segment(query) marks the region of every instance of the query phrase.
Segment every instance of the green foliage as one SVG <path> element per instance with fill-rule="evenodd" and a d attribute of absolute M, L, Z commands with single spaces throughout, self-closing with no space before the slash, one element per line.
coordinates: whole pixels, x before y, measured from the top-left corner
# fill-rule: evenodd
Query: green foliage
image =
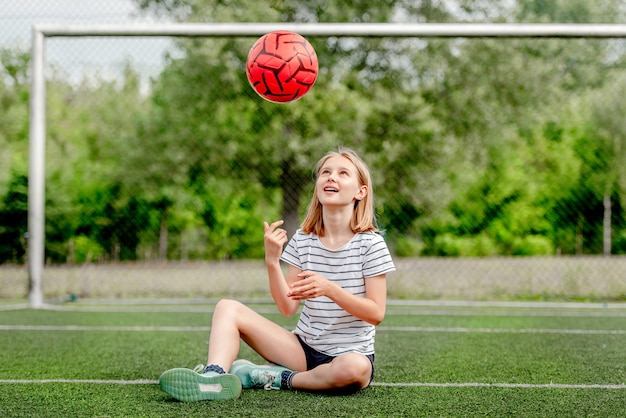
<path fill-rule="evenodd" d="M 258 185 L 232 184 L 219 180 L 212 180 L 205 185 L 205 194 L 199 203 L 203 205 L 201 211 L 201 223 L 194 223 L 195 228 L 186 228 L 187 233 L 202 237 L 202 241 L 196 241 L 196 256 L 187 255 L 189 258 L 206 259 L 231 259 L 262 258 L 264 254 L 263 247 L 263 221 L 277 218 L 277 198 L 263 197 L 262 190 Z M 190 245 L 181 243 L 181 250 Z M 228 200 L 222 197 L 228 195 Z"/>
<path fill-rule="evenodd" d="M 440 256 L 467 257 L 479 257 L 490 256 L 498 254 L 498 250 L 496 245 L 488 235 L 482 234 L 475 236 L 456 236 L 449 233 L 445 233 L 437 236 L 434 241 L 434 254 Z"/>
<path fill-rule="evenodd" d="M 29 59 L 29 53 L 25 51 L 0 48 L 0 186 L 0 196 L 7 196 L 16 190 L 9 191 L 9 187 L 15 187 L 15 176 L 26 175 L 26 161 L 28 154 L 28 139 L 29 127 L 28 123 L 29 105 L 28 67 Z M 23 253 L 22 245 L 12 239 L 8 241 L 0 240 L 4 245 L 0 252 L 19 254 Z M 2 217 L 0 222 L 11 229 L 24 224 L 25 220 L 12 219 L 9 223 L 8 218 Z M 16 208 L 4 208 L 0 207 L 0 211 L 12 211 Z"/>
<path fill-rule="evenodd" d="M 140 196 L 120 195 L 120 187 L 116 177 L 120 175 L 118 163 L 127 151 L 127 140 L 136 128 L 137 119 L 141 117 L 144 100 L 140 97 L 136 74 L 127 66 L 124 80 L 119 84 L 102 80 L 85 80 L 76 87 L 56 78 L 49 85 L 47 91 L 49 113 L 47 158 L 48 164 L 46 190 L 46 245 L 47 257 L 53 261 L 65 262 L 70 256 L 70 241 L 83 234 L 107 252 L 107 259 L 135 259 L 136 231 L 142 228 L 142 214 L 131 210 L 144 199 Z"/>
<path fill-rule="evenodd" d="M 154 79 L 148 97 L 139 91 L 139 76 L 128 62 L 118 82 L 88 77 L 73 85 L 57 72 L 47 82 L 46 259 L 57 263 L 71 259 L 72 246 L 77 261 L 97 253 L 101 260 L 262 258 L 262 222 L 283 218 L 288 232 L 293 234 L 310 199 L 313 166 L 322 154 L 339 146 L 354 147 L 372 167 L 378 219 L 397 255 L 479 256 L 607 253 L 626 253 L 623 240 L 626 179 L 624 122 L 626 87 L 624 52 L 605 39 L 429 39 L 310 37 L 320 59 L 320 73 L 314 88 L 304 99 L 284 105 L 265 102 L 251 90 L 245 77 L 244 63 L 252 38 L 179 38 L 161 74 Z M 484 2 L 459 0 L 452 9 L 439 2 L 296 1 L 289 0 L 261 3 L 252 1 L 135 0 L 142 10 L 185 22 L 265 21 L 280 22 L 617 22 L 623 14 L 617 0 L 590 3 L 578 0 L 549 2 L 529 0 Z M 0 228 L 12 238 L 0 242 L 4 261 L 22 262 L 25 221 L 23 180 L 28 136 L 28 52 L 0 49 L 0 197 Z M 611 226 L 612 243 L 605 242 L 607 223 Z"/>
<path fill-rule="evenodd" d="M 103 249 L 98 243 L 83 235 L 79 235 L 70 241 L 72 243 L 71 246 L 73 246 L 74 262 L 79 263 L 92 262 L 98 260 L 99 257 L 105 253 Z"/>
<path fill-rule="evenodd" d="M 6 195 L 2 199 L 0 205 L 0 244 L 0 263 L 23 263 L 25 258 L 26 250 L 26 241 L 28 205 L 27 198 L 28 193 L 27 186 L 27 177 L 25 168 L 19 169 L 19 162 L 11 173 L 11 178 Z"/>
<path fill-rule="evenodd" d="M 536 235 L 528 235 L 514 240 L 512 251 L 513 255 L 525 256 L 540 255 L 555 255 L 553 244 L 551 240 L 544 236 Z"/>
<path fill-rule="evenodd" d="M 400 257 L 416 257 L 422 254 L 424 248 L 424 244 L 421 240 L 407 236 L 398 236 L 397 238 L 386 236 L 386 240 L 391 246 L 393 252 L 395 256 Z"/>

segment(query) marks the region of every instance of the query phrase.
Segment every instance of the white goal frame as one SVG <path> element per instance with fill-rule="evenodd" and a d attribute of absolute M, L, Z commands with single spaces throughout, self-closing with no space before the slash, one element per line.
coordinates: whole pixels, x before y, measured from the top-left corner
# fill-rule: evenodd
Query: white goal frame
<path fill-rule="evenodd" d="M 27 263 L 29 283 L 29 307 L 34 308 L 44 308 L 43 285 L 43 271 L 45 259 L 45 193 L 46 91 L 44 70 L 45 62 L 45 39 L 51 37 L 108 37 L 117 36 L 140 37 L 218 37 L 259 36 L 275 30 L 291 30 L 304 36 L 341 37 L 437 37 L 460 38 L 495 37 L 512 38 L 626 38 L 626 24 L 433 24 L 361 23 L 213 23 L 205 24 L 87 25 L 40 24 L 32 27 L 29 156 L 28 201 L 28 246 Z"/>

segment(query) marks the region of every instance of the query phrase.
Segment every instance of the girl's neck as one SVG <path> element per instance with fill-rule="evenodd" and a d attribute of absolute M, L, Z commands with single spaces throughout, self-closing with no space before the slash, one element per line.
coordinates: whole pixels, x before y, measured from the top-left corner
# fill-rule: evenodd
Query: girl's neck
<path fill-rule="evenodd" d="M 324 230 L 324 237 L 320 237 L 323 244 L 328 248 L 335 249 L 345 245 L 354 235 L 350 227 L 352 211 L 343 211 L 323 210 Z"/>

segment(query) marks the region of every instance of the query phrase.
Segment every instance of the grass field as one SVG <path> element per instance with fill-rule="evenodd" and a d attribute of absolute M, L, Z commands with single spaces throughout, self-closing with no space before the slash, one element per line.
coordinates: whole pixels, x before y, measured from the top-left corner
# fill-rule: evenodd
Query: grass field
<path fill-rule="evenodd" d="M 146 302 L 138 301 L 87 303 L 79 302 L 50 305 L 49 309 L 33 310 L 3 303 L 0 307 L 0 417 L 162 417 L 213 416 L 334 417 L 417 416 L 626 417 L 626 304 L 459 303 L 390 301 L 386 320 L 377 328 L 376 379 L 373 386 L 353 396 L 328 396 L 301 392 L 245 390 L 237 401 L 180 403 L 162 392 L 157 384 L 158 377 L 164 370 L 175 367 L 192 367 L 205 361 L 210 322 L 214 300 Z M 293 327 L 296 318 L 282 318 L 272 305 L 251 300 L 254 309 L 288 327 Z M 240 357 L 259 362 L 258 357 L 244 344 Z"/>

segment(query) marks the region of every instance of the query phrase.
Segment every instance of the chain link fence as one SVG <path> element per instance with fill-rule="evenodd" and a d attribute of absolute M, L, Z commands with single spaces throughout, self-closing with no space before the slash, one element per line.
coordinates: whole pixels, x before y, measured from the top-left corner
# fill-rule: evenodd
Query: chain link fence
<path fill-rule="evenodd" d="M 320 76 L 312 91 L 298 102 L 282 105 L 262 101 L 246 83 L 244 59 L 256 37 L 217 38 L 119 37 L 54 37 L 46 40 L 46 186 L 44 291 L 46 298 L 163 298 L 168 297 L 267 296 L 263 256 L 263 221 L 285 219 L 288 232 L 294 233 L 311 197 L 314 165 L 324 153 L 343 145 L 357 150 L 372 168 L 378 218 L 399 270 L 388 277 L 390 298 L 488 300 L 519 299 L 622 300 L 626 294 L 626 244 L 625 189 L 626 127 L 622 116 L 626 111 L 626 42 L 622 39 L 369 38 L 311 37 L 320 59 Z M 28 291 L 27 255 L 28 111 L 30 37 L 18 36 L 25 16 L 32 16 L 33 23 L 154 23 L 124 1 L 90 5 L 88 14 L 61 12 L 64 2 L 49 2 L 56 13 L 40 15 L 35 8 L 14 10 L 2 26 L 2 74 L 0 95 L 4 108 L 0 126 L 0 298 L 24 298 Z"/>

